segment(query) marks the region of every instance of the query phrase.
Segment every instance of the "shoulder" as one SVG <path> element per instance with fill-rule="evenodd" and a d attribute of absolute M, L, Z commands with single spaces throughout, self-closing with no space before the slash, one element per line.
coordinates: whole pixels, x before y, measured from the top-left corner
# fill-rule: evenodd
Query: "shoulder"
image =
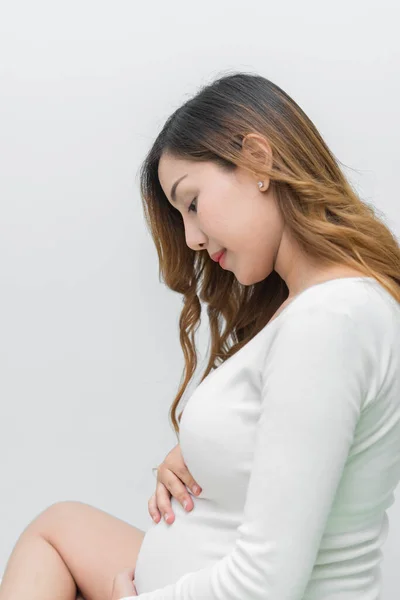
<path fill-rule="evenodd" d="M 387 290 L 375 280 L 367 279 L 344 279 L 331 281 L 309 288 L 294 300 L 276 321 L 276 326 L 272 333 L 271 343 L 266 349 L 264 360 L 270 364 L 303 365 L 304 369 L 328 369 L 339 361 L 358 372 L 375 388 L 388 370 L 396 374 L 400 360 L 400 305 Z"/>
<path fill-rule="evenodd" d="M 400 323 L 400 305 L 387 290 L 374 279 L 370 278 L 345 278 L 327 281 L 307 289 L 288 306 L 280 324 L 283 329 L 289 329 L 295 327 L 294 323 L 304 322 L 311 327 L 326 322 L 326 327 L 333 326 L 345 327 L 347 322 L 352 321 L 354 328 L 379 337 L 385 331 L 389 328 L 392 332 L 399 331 Z"/>

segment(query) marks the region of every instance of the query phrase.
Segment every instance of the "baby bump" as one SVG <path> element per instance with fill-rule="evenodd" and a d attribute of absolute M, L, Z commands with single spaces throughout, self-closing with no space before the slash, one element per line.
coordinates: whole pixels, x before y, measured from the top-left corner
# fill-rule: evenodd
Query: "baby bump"
<path fill-rule="evenodd" d="M 230 515 L 222 514 L 206 500 L 199 498 L 194 498 L 194 508 L 187 513 L 176 499 L 171 497 L 171 506 L 176 518 L 170 526 L 162 519 L 158 524 L 152 522 L 144 537 L 136 563 L 135 576 L 135 584 L 138 594 L 152 591 L 175 582 L 182 576 L 191 571 L 195 571 L 212 564 L 227 554 L 232 548 L 236 539 L 237 519 Z"/>

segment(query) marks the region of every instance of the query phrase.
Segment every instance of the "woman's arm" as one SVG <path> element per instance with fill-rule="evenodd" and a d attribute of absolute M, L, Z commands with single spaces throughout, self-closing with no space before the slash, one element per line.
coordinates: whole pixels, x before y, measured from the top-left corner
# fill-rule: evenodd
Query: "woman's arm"
<path fill-rule="evenodd" d="M 137 597 L 143 600 L 275 600 L 302 600 L 311 574 L 325 528 L 351 447 L 371 374 L 367 367 L 365 343 L 361 343 L 356 324 L 351 317 L 328 308 L 305 308 L 290 315 L 282 323 L 267 355 L 262 374 L 262 396 L 261 413 L 256 432 L 253 461 L 244 510 L 244 519 L 238 530 L 237 540 L 232 552 L 211 566 L 185 574 L 175 583 Z"/>

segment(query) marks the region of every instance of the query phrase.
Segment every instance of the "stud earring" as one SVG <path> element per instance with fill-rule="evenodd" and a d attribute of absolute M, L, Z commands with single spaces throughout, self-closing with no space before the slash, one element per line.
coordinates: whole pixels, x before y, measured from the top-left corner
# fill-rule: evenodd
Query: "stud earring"
<path fill-rule="evenodd" d="M 258 183 L 259 188 L 261 189 L 263 185 L 263 183 L 264 182 L 260 181 Z"/>

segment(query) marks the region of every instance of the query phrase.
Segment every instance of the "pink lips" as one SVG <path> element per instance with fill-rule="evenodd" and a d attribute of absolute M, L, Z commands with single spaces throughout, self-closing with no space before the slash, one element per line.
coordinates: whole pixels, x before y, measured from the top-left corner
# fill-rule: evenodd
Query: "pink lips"
<path fill-rule="evenodd" d="M 216 253 L 211 257 L 214 261 L 219 262 L 220 259 L 225 252 L 226 249 L 224 249 Z"/>
<path fill-rule="evenodd" d="M 220 255 L 218 261 L 221 266 L 223 261 L 224 261 L 225 253 L 225 249 Z"/>

